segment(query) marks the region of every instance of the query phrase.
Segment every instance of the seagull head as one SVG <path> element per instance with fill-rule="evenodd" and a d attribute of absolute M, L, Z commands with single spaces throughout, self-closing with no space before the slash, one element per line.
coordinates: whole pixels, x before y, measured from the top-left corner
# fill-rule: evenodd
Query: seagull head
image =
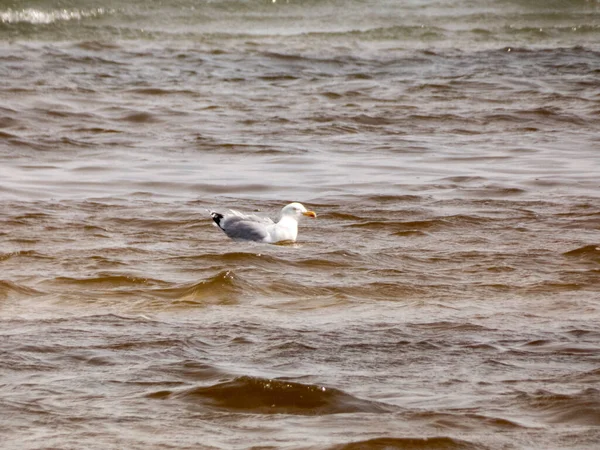
<path fill-rule="evenodd" d="M 302 204 L 297 202 L 294 202 L 287 205 L 282 209 L 281 213 L 281 217 L 292 217 L 298 220 L 303 216 L 311 217 L 312 218 L 316 218 L 316 213 L 312 211 L 307 210 Z"/>

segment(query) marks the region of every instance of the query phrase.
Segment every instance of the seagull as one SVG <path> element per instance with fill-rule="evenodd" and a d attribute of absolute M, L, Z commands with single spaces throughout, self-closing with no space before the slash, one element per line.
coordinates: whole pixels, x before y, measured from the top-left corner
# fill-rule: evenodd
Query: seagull
<path fill-rule="evenodd" d="M 220 229 L 228 236 L 233 239 L 247 240 L 273 244 L 286 241 L 293 242 L 296 240 L 298 232 L 298 221 L 304 216 L 315 218 L 317 213 L 307 210 L 301 203 L 293 202 L 282 208 L 280 215 L 280 220 L 276 223 L 269 218 L 244 214 L 231 209 L 229 213 L 222 214 L 214 211 L 209 211 L 213 220 Z"/>

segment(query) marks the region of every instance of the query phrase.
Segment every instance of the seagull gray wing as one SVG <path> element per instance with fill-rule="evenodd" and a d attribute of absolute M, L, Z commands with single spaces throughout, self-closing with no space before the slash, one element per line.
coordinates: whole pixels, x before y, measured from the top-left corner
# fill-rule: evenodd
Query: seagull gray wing
<path fill-rule="evenodd" d="M 267 227 L 275 223 L 270 219 L 253 215 L 248 215 L 242 214 L 236 211 L 231 211 L 231 214 L 223 215 L 216 213 L 211 214 L 216 224 L 224 231 L 226 235 L 233 239 L 239 239 L 255 241 L 261 241 L 268 237 L 269 233 Z"/>

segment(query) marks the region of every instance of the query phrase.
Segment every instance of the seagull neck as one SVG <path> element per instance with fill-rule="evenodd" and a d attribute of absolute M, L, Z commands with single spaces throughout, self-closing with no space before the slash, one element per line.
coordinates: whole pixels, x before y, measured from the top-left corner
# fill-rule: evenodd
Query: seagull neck
<path fill-rule="evenodd" d="M 284 216 L 279 220 L 278 225 L 294 226 L 295 224 L 297 227 L 297 221 L 294 217 L 288 216 Z"/>

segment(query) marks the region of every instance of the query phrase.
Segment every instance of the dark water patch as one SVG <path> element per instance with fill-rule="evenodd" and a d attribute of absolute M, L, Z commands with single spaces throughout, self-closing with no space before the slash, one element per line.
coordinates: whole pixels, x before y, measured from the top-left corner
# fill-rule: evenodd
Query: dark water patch
<path fill-rule="evenodd" d="M 372 126 L 388 125 L 394 123 L 394 121 L 382 116 L 373 116 L 364 114 L 360 114 L 362 115 L 355 116 L 351 118 L 352 121 L 362 125 L 374 125 Z"/>
<path fill-rule="evenodd" d="M 469 215 L 461 214 L 456 215 L 447 216 L 443 219 L 453 227 L 468 228 L 475 227 L 488 226 L 492 223 L 496 222 L 496 219 L 491 218 L 482 216 Z"/>
<path fill-rule="evenodd" d="M 138 288 L 140 286 L 154 287 L 159 286 L 163 286 L 167 283 L 161 280 L 130 275 L 121 275 L 99 274 L 99 276 L 84 278 L 58 277 L 53 280 L 53 283 L 74 287 L 78 286 L 82 288 L 105 290 L 124 289 Z"/>
<path fill-rule="evenodd" d="M 260 292 L 263 294 L 269 293 L 286 297 L 292 298 L 304 303 L 311 304 L 308 300 L 312 300 L 324 306 L 333 298 L 335 304 L 346 299 L 347 297 L 342 289 L 335 285 L 325 285 L 321 283 L 314 285 L 311 283 L 304 284 L 296 282 L 292 282 L 288 279 L 281 278 L 277 278 L 276 281 L 272 281 L 266 286 L 267 290 Z"/>
<path fill-rule="evenodd" d="M 333 292 L 343 293 L 347 297 L 358 299 L 364 301 L 369 301 L 375 299 L 389 301 L 401 301 L 405 299 L 417 298 L 426 295 L 430 291 L 425 287 L 417 283 L 405 282 L 382 282 L 374 282 L 363 284 L 340 287 L 333 286 L 329 289 Z"/>
<path fill-rule="evenodd" d="M 59 352 L 59 355 L 50 359 L 57 364 L 65 364 L 72 367 L 77 365 L 94 366 L 100 367 L 105 366 L 116 366 L 121 365 L 118 356 L 110 356 L 106 354 L 98 354 L 98 350 L 90 351 L 92 350 L 84 350 L 72 348 L 66 349 Z"/>
<path fill-rule="evenodd" d="M 329 219 L 331 219 L 343 221 L 357 221 L 362 220 L 365 218 L 349 213 L 332 211 L 321 214 L 320 213 L 320 217 L 325 217 Z"/>
<path fill-rule="evenodd" d="M 394 223 L 393 227 L 399 229 L 399 231 L 415 231 L 434 230 L 438 230 L 442 229 L 448 225 L 441 219 L 431 219 L 429 220 L 408 221 L 398 222 Z"/>
<path fill-rule="evenodd" d="M 92 119 L 96 117 L 92 114 L 83 112 L 61 109 L 56 108 L 58 107 L 48 107 L 46 108 L 34 108 L 32 112 L 39 115 L 44 116 L 55 118 L 66 119 Z"/>
<path fill-rule="evenodd" d="M 86 166 L 82 166 L 74 167 L 69 170 L 72 172 L 95 172 L 108 171 L 106 172 L 113 170 L 110 166 L 90 165 L 92 166 L 88 165 Z"/>
<path fill-rule="evenodd" d="M 261 253 L 246 252 L 236 251 L 237 252 L 217 253 L 209 253 L 205 254 L 174 258 L 174 259 L 192 262 L 200 262 L 209 263 L 220 266 L 222 265 L 227 266 L 234 264 L 237 266 L 248 267 L 248 265 L 255 266 L 266 266 L 277 265 L 285 262 L 276 257 L 267 254 Z"/>
<path fill-rule="evenodd" d="M 33 250 L 19 250 L 14 252 L 4 253 L 0 253 L 0 262 L 5 261 L 11 259 L 28 259 L 30 258 L 36 260 L 53 260 L 53 257 Z"/>
<path fill-rule="evenodd" d="M 195 360 L 187 359 L 181 361 L 151 365 L 147 370 L 152 373 L 162 373 L 169 377 L 173 377 L 177 380 L 196 381 L 208 381 L 223 378 L 226 374 L 224 371 L 213 365 Z"/>
<path fill-rule="evenodd" d="M 451 123 L 457 121 L 464 122 L 466 119 L 460 116 L 452 114 L 447 113 L 445 114 L 412 114 L 403 119 L 407 124 L 413 124 L 413 126 L 417 124 L 420 126 L 426 125 L 430 123 L 432 124 L 445 123 Z"/>
<path fill-rule="evenodd" d="M 228 305 L 237 304 L 243 295 L 251 296 L 262 290 L 242 279 L 231 270 L 224 270 L 213 276 L 194 284 L 155 291 L 154 293 L 171 301 L 171 306 L 180 306 L 187 307 L 196 305 L 219 304 Z"/>
<path fill-rule="evenodd" d="M 354 67 L 361 64 L 361 59 L 347 54 L 329 57 L 325 56 L 317 56 L 295 53 L 293 50 L 287 53 L 270 51 L 260 53 L 261 55 L 274 61 L 278 61 L 286 65 L 290 65 L 294 70 L 303 69 L 311 69 L 311 74 L 317 68 L 329 74 L 339 69 Z"/>
<path fill-rule="evenodd" d="M 473 130 L 471 129 L 460 128 L 456 128 L 449 131 L 449 133 L 460 135 L 472 136 L 475 135 L 483 134 L 482 132 Z"/>
<path fill-rule="evenodd" d="M 321 92 L 320 95 L 329 99 L 335 100 L 339 99 L 343 97 L 343 94 L 335 92 Z"/>
<path fill-rule="evenodd" d="M 0 299 L 4 299 L 15 296 L 26 297 L 37 295 L 41 295 L 41 292 L 32 288 L 26 286 L 12 281 L 4 280 L 0 280 Z"/>
<path fill-rule="evenodd" d="M 348 75 L 347 74 L 347 79 L 350 80 L 371 80 L 375 77 L 371 74 L 363 72 L 355 72 L 357 73 L 352 73 Z"/>
<path fill-rule="evenodd" d="M 358 354 L 370 354 L 375 355 L 383 353 L 383 352 L 396 355 L 401 355 L 405 357 L 413 352 L 417 352 L 425 356 L 428 352 L 432 353 L 438 351 L 442 348 L 447 346 L 425 340 L 421 341 L 400 340 L 394 341 L 386 341 L 384 336 L 382 341 L 374 343 L 372 342 L 345 344 L 340 346 L 338 353 L 341 357 L 352 357 Z"/>
<path fill-rule="evenodd" d="M 92 233 L 97 236 L 101 236 L 106 237 L 110 234 L 110 231 L 106 228 L 96 225 L 89 225 L 73 224 L 74 227 L 81 227 L 84 231 Z M 92 259 L 94 258 L 93 256 Z"/>
<path fill-rule="evenodd" d="M 352 267 L 351 263 L 342 259 L 332 260 L 328 258 L 312 258 L 291 262 L 290 260 L 286 263 L 294 267 L 319 270 L 320 269 L 338 269 L 344 267 Z"/>
<path fill-rule="evenodd" d="M 194 141 L 197 148 L 203 151 L 216 152 L 237 156 L 248 155 L 280 156 L 281 154 L 289 155 L 292 151 L 289 150 L 285 151 L 269 144 L 245 144 L 224 142 L 210 137 L 202 136 L 197 136 Z M 293 152 L 299 154 L 304 152 L 296 148 Z M 249 119 L 245 119 L 244 123 Z"/>
<path fill-rule="evenodd" d="M 299 355 L 308 355 L 316 351 L 317 347 L 309 345 L 305 343 L 294 341 L 286 341 L 281 343 L 276 344 L 269 347 L 265 350 L 267 354 L 277 358 L 296 358 L 301 356 Z"/>
<path fill-rule="evenodd" d="M 96 127 L 82 127 L 80 128 L 75 128 L 73 131 L 80 133 L 93 134 L 97 134 L 101 135 L 106 134 L 116 134 L 123 133 L 123 131 L 110 128 Z"/>
<path fill-rule="evenodd" d="M 386 230 L 398 232 L 403 231 L 417 231 L 443 228 L 445 225 L 442 220 L 436 219 L 431 220 L 403 222 L 401 221 L 371 221 L 346 225 L 344 227 L 375 230 Z"/>
<path fill-rule="evenodd" d="M 574 373 L 562 376 L 557 378 L 556 381 L 560 383 L 588 383 L 598 385 L 600 385 L 600 368 L 592 370 Z"/>
<path fill-rule="evenodd" d="M 84 41 L 73 44 L 73 46 L 80 49 L 94 51 L 101 51 L 110 50 L 108 51 L 120 50 L 122 47 L 113 41 Z"/>
<path fill-rule="evenodd" d="M 180 89 L 168 89 L 160 88 L 149 87 L 145 88 L 141 88 L 129 89 L 125 93 L 136 94 L 151 96 L 158 96 L 179 95 L 183 95 L 189 97 L 193 97 L 198 95 L 198 93 L 190 90 Z"/>
<path fill-rule="evenodd" d="M 581 229 L 600 230 L 600 213 L 596 212 L 588 213 L 582 213 L 578 211 L 576 212 L 571 212 L 557 215 L 561 220 L 565 222 L 562 226 L 566 229 L 571 228 L 577 229 Z M 584 210 L 590 207 L 584 205 L 583 208 Z"/>
<path fill-rule="evenodd" d="M 556 281 L 548 280 L 540 282 L 533 283 L 524 287 L 524 292 L 540 294 L 538 293 L 545 293 L 574 292 L 583 290 L 586 286 L 585 284 L 577 281 Z M 594 276 L 594 271 L 589 274 L 597 280 L 599 276 Z"/>
<path fill-rule="evenodd" d="M 425 231 L 413 230 L 404 230 L 393 233 L 394 236 L 403 237 L 408 237 L 412 238 L 417 237 L 422 237 L 429 236 L 429 233 L 423 232 Z"/>
<path fill-rule="evenodd" d="M 123 120 L 129 122 L 142 124 L 145 123 L 156 123 L 161 121 L 156 115 L 146 112 L 134 112 L 136 113 L 131 113 L 121 117 L 120 120 Z"/>
<path fill-rule="evenodd" d="M 522 348 L 526 348 L 528 352 L 535 353 L 540 353 L 558 355 L 593 355 L 598 353 L 598 347 L 596 343 L 577 342 L 559 342 L 548 340 L 535 340 L 525 343 Z"/>
<path fill-rule="evenodd" d="M 161 230 L 167 230 L 184 226 L 190 224 L 190 221 L 185 219 L 178 219 L 170 217 L 155 218 L 137 217 L 128 217 L 123 215 L 120 217 L 112 217 L 109 219 L 111 223 L 129 230 L 137 229 L 138 230 L 150 230 L 154 231 Z"/>
<path fill-rule="evenodd" d="M 476 429 L 483 427 L 490 428 L 496 431 L 504 431 L 529 428 L 512 420 L 469 412 L 462 413 L 460 410 L 452 413 L 422 412 L 409 415 L 413 418 L 430 422 L 436 427 L 466 431 Z"/>
<path fill-rule="evenodd" d="M 499 185 L 488 185 L 481 188 L 468 188 L 464 190 L 468 195 L 484 197 L 501 197 L 499 198 L 518 196 L 526 194 L 528 191 L 524 189 L 513 187 L 506 187 Z"/>
<path fill-rule="evenodd" d="M 468 441 L 449 437 L 440 437 L 411 438 L 407 437 L 403 438 L 386 437 L 364 440 L 336 445 L 328 448 L 328 450 L 399 450 L 403 449 L 410 450 L 482 450 L 486 448 L 480 444 L 474 444 Z"/>
<path fill-rule="evenodd" d="M 592 329 L 591 329 L 574 328 L 567 331 L 565 333 L 569 335 L 577 337 L 577 338 L 590 336 L 593 337 L 600 338 L 600 330 Z"/>
<path fill-rule="evenodd" d="M 449 177 L 446 177 L 439 180 L 449 182 L 456 185 L 468 185 L 475 184 L 479 185 L 488 181 L 485 177 L 477 176 L 453 176 Z"/>
<path fill-rule="evenodd" d="M 593 388 L 587 388 L 587 389 L 569 394 L 560 394 L 545 390 L 540 390 L 533 393 L 521 393 L 516 397 L 516 401 L 523 407 L 540 415 L 544 422 L 577 425 L 600 426 L 600 390 Z"/>
<path fill-rule="evenodd" d="M 481 423 L 489 427 L 495 428 L 501 430 L 507 430 L 523 428 L 528 428 L 514 421 L 502 418 L 488 416 L 476 414 L 467 414 L 466 417 Z"/>
<path fill-rule="evenodd" d="M 593 244 L 591 245 L 587 245 L 564 253 L 565 257 L 576 259 L 591 261 L 598 263 L 600 263 L 600 244 Z"/>
<path fill-rule="evenodd" d="M 471 332 L 489 332 L 494 331 L 493 329 L 480 325 L 470 323 L 466 323 L 445 321 L 441 321 L 437 322 L 432 322 L 416 324 L 409 325 L 414 328 L 419 329 L 437 331 Z"/>
<path fill-rule="evenodd" d="M 171 392 L 163 397 L 172 397 L 224 411 L 262 414 L 324 415 L 363 412 L 366 413 L 382 413 L 392 411 L 392 407 L 376 402 L 360 399 L 337 389 L 318 385 L 300 383 L 282 380 L 243 376 L 229 381 L 210 386 L 197 387 L 178 392 Z"/>
<path fill-rule="evenodd" d="M 554 107 L 541 107 L 528 110 L 520 110 L 514 111 L 514 118 L 516 121 L 531 120 L 542 120 L 547 121 L 549 120 L 558 121 L 569 124 L 578 125 L 584 125 L 588 122 L 586 120 L 574 114 L 565 112 L 558 108 Z"/>
<path fill-rule="evenodd" d="M 57 146 L 64 147 L 66 146 L 76 148 L 93 148 L 94 144 L 81 140 L 71 138 L 67 137 L 60 137 L 62 138 L 44 140 L 45 143 L 51 146 Z"/>
<path fill-rule="evenodd" d="M 485 269 L 487 271 L 493 273 L 501 273 L 514 272 L 519 269 L 515 267 L 507 265 L 493 265 L 495 266 L 490 266 Z"/>
<path fill-rule="evenodd" d="M 475 163 L 477 162 L 492 163 L 496 161 L 509 160 L 513 158 L 512 156 L 508 155 L 482 155 L 478 154 L 476 155 L 468 155 L 462 156 L 450 155 L 442 158 L 443 161 L 450 162 L 454 162 Z"/>
<path fill-rule="evenodd" d="M 10 140 L 15 139 L 18 137 L 15 135 L 4 131 L 0 131 L 0 139 L 8 139 Z"/>
<path fill-rule="evenodd" d="M 22 372 L 26 373 L 32 371 L 37 373 L 50 371 L 54 371 L 61 366 L 50 362 L 47 353 L 43 352 L 36 356 L 35 349 L 18 346 L 14 346 L 5 344 L 4 349 L 3 356 L 0 360 L 0 370 L 8 372 Z"/>
<path fill-rule="evenodd" d="M 106 58 L 95 55 L 84 55 L 79 54 L 75 55 L 64 56 L 62 59 L 66 64 L 81 65 L 86 66 L 91 68 L 95 66 L 102 67 L 106 70 L 106 66 L 114 65 L 119 66 L 125 66 L 126 64 L 122 62 L 106 57 Z M 87 90 L 84 88 L 78 87 L 84 92 L 94 92 L 94 90 Z M 107 73 L 106 75 L 110 77 Z"/>
<path fill-rule="evenodd" d="M 35 140 L 20 138 L 7 138 L 8 143 L 9 143 L 14 147 L 20 147 L 24 149 L 29 149 L 39 151 L 51 151 L 55 149 L 57 143 L 46 142 L 42 142 Z"/>
<path fill-rule="evenodd" d="M 467 348 L 475 350 L 487 352 L 487 351 L 496 352 L 500 350 L 501 349 L 497 346 L 491 344 L 483 343 L 473 343 L 471 344 L 467 344 L 462 347 Z"/>
<path fill-rule="evenodd" d="M 291 81 L 299 79 L 297 78 L 299 77 L 295 76 L 285 73 L 281 73 L 279 74 L 270 74 L 259 76 L 258 79 L 265 81 L 273 82 L 282 81 Z"/>
<path fill-rule="evenodd" d="M 363 257 L 359 252 L 354 251 L 347 249 L 343 250 L 331 250 L 321 255 L 323 259 L 324 258 L 329 260 L 346 261 L 346 262 L 353 261 L 362 261 Z"/>
<path fill-rule="evenodd" d="M 400 205 L 406 203 L 414 204 L 415 203 L 421 203 L 429 199 L 428 197 L 419 195 L 403 194 L 398 195 L 382 194 L 376 195 L 368 196 L 361 198 L 361 202 L 365 202 L 364 201 L 378 205 L 382 204 L 387 205 L 391 204 L 393 205 L 397 204 Z"/>
<path fill-rule="evenodd" d="M 325 135 L 334 134 L 356 134 L 360 132 L 360 127 L 337 123 L 331 123 L 333 124 L 319 126 L 318 129 L 312 130 L 310 131 L 319 134 L 327 134 Z M 323 118 L 322 122 L 327 122 L 328 120 Z"/>
<path fill-rule="evenodd" d="M 395 220 L 389 221 L 370 221 L 345 225 L 344 227 L 377 230 L 384 230 L 393 231 L 397 233 L 406 231 L 415 232 L 439 231 L 457 228 L 466 229 L 487 226 L 496 219 L 480 216 L 460 215 L 454 215 L 439 218 L 411 221 L 399 221 Z"/>

